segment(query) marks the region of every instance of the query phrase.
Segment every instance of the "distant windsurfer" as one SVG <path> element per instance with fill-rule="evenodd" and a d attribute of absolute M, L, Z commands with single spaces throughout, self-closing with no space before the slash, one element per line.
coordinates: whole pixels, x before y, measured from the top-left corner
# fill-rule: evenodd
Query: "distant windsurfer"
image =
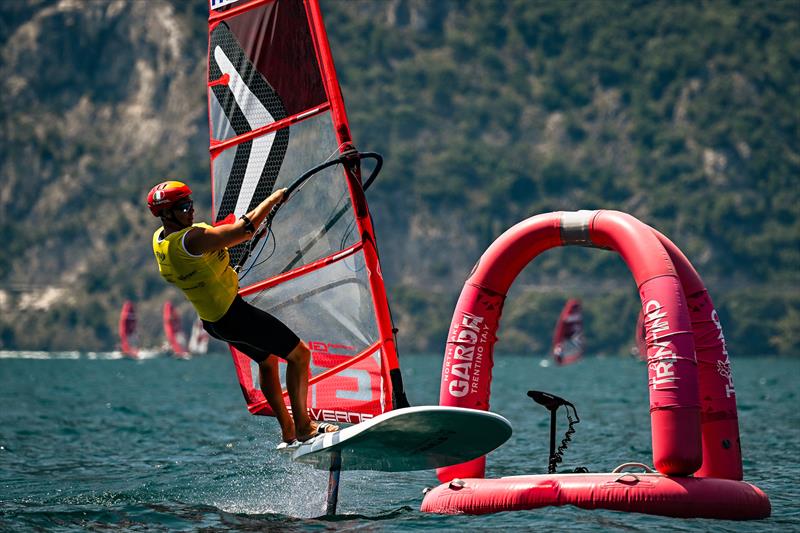
<path fill-rule="evenodd" d="M 180 288 L 198 312 L 205 330 L 213 337 L 228 343 L 258 363 L 261 388 L 281 427 L 282 439 L 281 448 L 299 441 L 306 441 L 320 433 L 336 431 L 338 427 L 332 424 L 312 422 L 307 412 L 308 379 L 310 359 L 310 349 L 294 332 L 272 315 L 245 302 L 238 294 L 238 276 L 231 266 L 228 248 L 248 240 L 275 205 L 282 201 L 286 189 L 278 189 L 257 206 L 234 223 L 213 227 L 205 223 L 193 223 L 194 211 L 190 188 L 180 181 L 167 181 L 154 186 L 148 194 L 147 202 L 151 213 L 161 219 L 162 227 L 155 231 L 152 242 L 160 273 L 164 279 Z M 292 416 L 284 404 L 278 369 L 278 357 L 287 361 L 286 380 L 292 411 Z"/>

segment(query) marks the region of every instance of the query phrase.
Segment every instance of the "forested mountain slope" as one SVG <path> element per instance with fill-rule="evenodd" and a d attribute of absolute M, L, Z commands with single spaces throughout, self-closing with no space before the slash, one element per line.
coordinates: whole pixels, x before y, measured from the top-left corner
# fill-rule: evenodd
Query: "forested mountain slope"
<path fill-rule="evenodd" d="M 800 13 L 795 2 L 575 2 L 401 0 L 321 2 L 357 146 L 384 153 L 387 165 L 369 195 L 401 351 L 441 351 L 456 298 L 475 260 L 502 231 L 528 216 L 549 211 L 605 208 L 626 211 L 665 233 L 686 253 L 706 282 L 721 313 L 732 354 L 800 354 Z M 114 347 L 116 316 L 124 298 L 137 300 L 144 314 L 156 314 L 163 299 L 181 297 L 158 278 L 148 242 L 156 223 L 143 206 L 148 187 L 164 178 L 185 179 L 197 190 L 200 218 L 208 217 L 210 204 L 205 99 L 206 4 L 202 2 L 100 2 L 35 1 L 1 4 L 0 13 L 3 142 L 0 151 L 0 228 L 6 248 L 0 256 L 0 348 L 107 349 Z M 540 354 L 546 349 L 558 311 L 568 296 L 584 299 L 588 352 L 622 354 L 633 344 L 637 290 L 621 259 L 605 251 L 571 248 L 550 251 L 535 260 L 515 283 L 506 305 L 497 350 Z"/>

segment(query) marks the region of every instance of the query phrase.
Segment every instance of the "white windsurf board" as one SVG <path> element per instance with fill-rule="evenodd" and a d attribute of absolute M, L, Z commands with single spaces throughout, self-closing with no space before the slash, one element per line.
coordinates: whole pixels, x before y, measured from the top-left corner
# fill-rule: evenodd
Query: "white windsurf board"
<path fill-rule="evenodd" d="M 503 444 L 512 435 L 512 428 L 508 420 L 497 414 L 486 411 L 444 406 L 419 406 L 393 410 L 361 423 L 343 429 L 334 433 L 323 434 L 299 446 L 291 458 L 295 461 L 311 464 L 320 469 L 329 469 L 334 455 L 341 453 L 341 470 L 409 471 L 431 469 L 462 463 L 483 456 Z"/>

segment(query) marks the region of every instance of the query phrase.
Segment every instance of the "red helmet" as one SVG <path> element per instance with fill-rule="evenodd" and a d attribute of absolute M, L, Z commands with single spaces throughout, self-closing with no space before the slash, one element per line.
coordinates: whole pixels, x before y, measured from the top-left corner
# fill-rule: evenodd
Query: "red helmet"
<path fill-rule="evenodd" d="M 150 191 L 147 198 L 147 203 L 149 208 L 154 216 L 160 216 L 162 210 L 167 209 L 172 207 L 181 200 L 190 196 L 192 192 L 189 186 L 179 181 L 167 181 L 154 186 Z"/>

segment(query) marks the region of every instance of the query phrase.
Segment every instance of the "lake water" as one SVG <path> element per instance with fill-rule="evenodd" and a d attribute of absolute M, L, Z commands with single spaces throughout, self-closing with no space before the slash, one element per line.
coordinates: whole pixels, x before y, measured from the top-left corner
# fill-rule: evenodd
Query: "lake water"
<path fill-rule="evenodd" d="M 772 518 L 751 522 L 675 519 L 645 515 L 562 507 L 479 516 L 441 516 L 419 513 L 423 488 L 438 485 L 433 471 L 404 473 L 342 472 L 338 516 L 323 517 L 327 473 L 294 463 L 272 450 L 280 437 L 275 419 L 251 416 L 246 411 L 229 356 L 219 353 L 184 361 L 160 358 L 135 362 L 103 354 L 0 353 L 0 531 L 83 531 L 87 530 L 192 531 L 312 531 L 343 530 L 390 531 L 458 530 L 617 531 L 800 531 L 800 462 L 800 409 L 797 380 L 800 375 L 800 359 L 740 358 L 733 360 L 746 480 L 763 489 L 772 501 Z M 595 472 L 606 472 L 628 460 L 652 464 L 645 365 L 628 358 L 590 358 L 564 368 L 541 367 L 539 358 L 496 354 L 491 409 L 510 419 L 515 431 L 509 442 L 488 457 L 487 477 L 547 472 L 549 413 L 526 396 L 528 389 L 545 390 L 574 402 L 581 420 L 559 470 L 583 465 Z M 442 355 L 413 355 L 400 359 L 410 402 L 415 405 L 437 404 Z M 567 427 L 559 417 L 559 440 Z"/>

